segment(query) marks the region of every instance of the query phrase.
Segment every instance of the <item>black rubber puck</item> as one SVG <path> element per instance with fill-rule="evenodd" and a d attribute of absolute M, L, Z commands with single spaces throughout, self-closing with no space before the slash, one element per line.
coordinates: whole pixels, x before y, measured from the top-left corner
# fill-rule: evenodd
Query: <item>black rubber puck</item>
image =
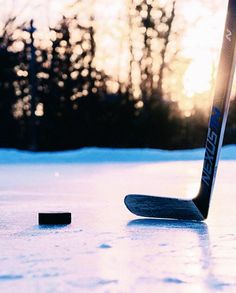
<path fill-rule="evenodd" d="M 63 225 L 70 224 L 71 222 L 71 213 L 69 212 L 45 212 L 43 213 L 39 213 L 38 215 L 39 225 Z"/>

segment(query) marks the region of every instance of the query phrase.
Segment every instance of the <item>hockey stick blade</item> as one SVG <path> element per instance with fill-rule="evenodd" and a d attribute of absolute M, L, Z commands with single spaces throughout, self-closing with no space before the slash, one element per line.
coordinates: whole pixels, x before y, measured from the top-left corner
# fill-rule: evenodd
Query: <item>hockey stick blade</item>
<path fill-rule="evenodd" d="M 153 196 L 141 195 L 130 194 L 125 197 L 124 201 L 127 208 L 133 213 L 139 216 L 146 217 L 160 218 L 173 219 L 188 220 L 203 221 L 204 217 L 203 216 L 193 201 L 194 200 L 186 200 L 174 198 L 158 197 Z"/>

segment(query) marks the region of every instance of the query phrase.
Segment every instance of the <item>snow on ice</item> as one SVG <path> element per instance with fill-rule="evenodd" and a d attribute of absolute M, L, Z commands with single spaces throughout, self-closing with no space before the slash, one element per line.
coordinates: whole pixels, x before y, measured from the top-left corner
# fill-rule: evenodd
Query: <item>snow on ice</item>
<path fill-rule="evenodd" d="M 180 150 L 171 151 L 151 149 L 119 149 L 97 148 L 84 148 L 80 150 L 76 150 L 50 153 L 48 152 L 35 153 L 27 151 L 22 151 L 11 149 L 0 149 L 0 164 L 33 163 L 53 163 L 57 164 L 62 163 L 98 163 L 131 162 L 149 162 L 180 161 L 199 160 L 203 160 L 204 153 L 204 149 Z M 236 146 L 232 145 L 223 147 L 221 159 L 226 160 L 236 160 Z"/>

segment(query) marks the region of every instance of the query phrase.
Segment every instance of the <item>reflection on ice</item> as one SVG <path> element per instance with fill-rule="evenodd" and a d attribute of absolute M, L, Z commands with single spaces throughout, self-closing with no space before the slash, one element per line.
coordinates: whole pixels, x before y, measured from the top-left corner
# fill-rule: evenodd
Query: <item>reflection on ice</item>
<path fill-rule="evenodd" d="M 166 267 L 169 275 L 172 269 L 173 272 L 182 271 L 182 275 L 177 278 L 173 276 L 162 278 L 163 282 L 180 284 L 194 282 L 194 278 L 198 279 L 201 276 L 202 285 L 198 282 L 199 289 L 212 290 L 221 290 L 225 287 L 229 287 L 235 285 L 234 282 L 228 283 L 223 280 L 213 272 L 215 268 L 214 260 L 214 256 L 211 251 L 211 247 L 207 224 L 201 222 L 172 220 L 152 219 L 145 218 L 129 221 L 127 225 L 128 228 L 132 228 L 135 230 L 130 230 L 131 235 L 137 234 L 137 229 L 142 235 L 142 239 L 149 237 L 152 246 L 142 248 L 151 252 L 154 246 L 159 251 L 151 261 L 156 258 L 159 267 Z M 163 251 L 163 256 L 165 251 L 171 252 L 169 256 L 166 252 L 165 257 L 160 256 L 160 247 L 166 247 Z M 192 287 L 189 291 L 195 292 Z M 156 270 L 156 274 L 158 277 L 158 270 Z"/>
<path fill-rule="evenodd" d="M 206 223 L 193 221 L 175 220 L 171 220 L 153 219 L 146 218 L 142 219 L 137 219 L 133 220 L 128 223 L 128 226 L 136 226 L 143 227 L 141 226 L 151 227 L 156 226 L 154 227 L 160 228 L 177 229 L 182 230 L 189 229 L 190 231 L 194 231 L 200 235 L 203 235 L 208 234 L 208 229 Z"/>

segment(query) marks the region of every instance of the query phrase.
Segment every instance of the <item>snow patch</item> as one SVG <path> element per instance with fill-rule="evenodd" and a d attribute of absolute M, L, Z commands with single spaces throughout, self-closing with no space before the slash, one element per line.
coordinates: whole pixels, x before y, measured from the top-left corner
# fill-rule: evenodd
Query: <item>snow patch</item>
<path fill-rule="evenodd" d="M 21 275 L 12 275 L 8 274 L 10 275 L 0 275 L 0 281 L 10 281 L 18 279 L 22 279 L 24 277 Z"/>
<path fill-rule="evenodd" d="M 104 249 L 108 249 L 112 247 L 108 244 L 104 243 L 100 245 L 99 248 Z"/>
<path fill-rule="evenodd" d="M 205 149 L 179 150 L 172 151 L 153 149 L 121 149 L 99 148 L 92 147 L 94 148 L 84 148 L 79 150 L 55 152 L 44 152 L 36 153 L 28 151 L 23 151 L 12 149 L 0 149 L 0 164 L 42 164 L 47 163 L 52 164 L 56 163 L 60 164 L 83 163 L 113 163 L 126 162 L 130 163 L 135 162 L 152 162 L 175 161 L 203 160 Z M 223 147 L 221 158 L 223 160 L 236 160 L 236 145 L 230 145 Z M 56 178 L 61 174 L 55 173 Z"/>
<path fill-rule="evenodd" d="M 175 278 L 166 278 L 162 280 L 166 283 L 170 283 L 179 284 L 185 283 L 185 282 L 179 279 Z"/>

